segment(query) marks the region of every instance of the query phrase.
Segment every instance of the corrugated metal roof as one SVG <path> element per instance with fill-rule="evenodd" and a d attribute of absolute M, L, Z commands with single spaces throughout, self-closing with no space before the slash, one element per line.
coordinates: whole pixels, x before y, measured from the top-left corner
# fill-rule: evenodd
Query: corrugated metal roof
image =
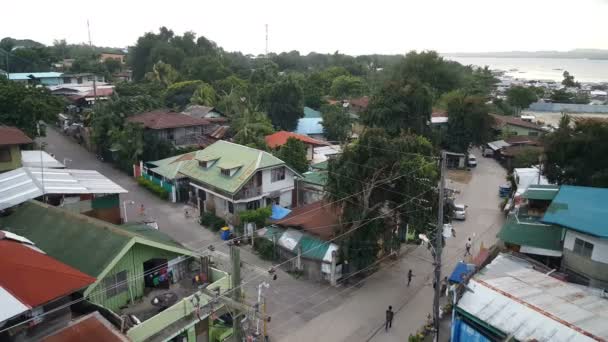
<path fill-rule="evenodd" d="M 28 80 L 32 78 L 57 78 L 62 76 L 62 73 L 56 72 L 32 72 L 28 73 L 10 73 L 9 78 L 11 80 Z"/>
<path fill-rule="evenodd" d="M 501 149 L 502 148 L 506 147 L 511 146 L 510 144 L 503 140 L 498 140 L 496 141 L 490 142 L 487 144 L 492 150 L 496 151 Z"/>
<path fill-rule="evenodd" d="M 510 215 L 497 236 L 501 240 L 505 242 L 521 246 L 528 246 L 545 249 L 553 251 L 562 251 L 562 240 L 563 230 L 561 227 L 544 224 L 536 220 L 519 218 L 515 215 Z"/>
<path fill-rule="evenodd" d="M 327 171 L 310 171 L 302 174 L 304 177 L 302 180 L 307 183 L 308 183 L 321 186 L 325 186 L 327 183 L 328 179 L 327 175 Z"/>
<path fill-rule="evenodd" d="M 23 313 L 30 309 L 16 298 L 9 292 L 0 285 L 0 323 L 10 318 L 14 317 Z"/>
<path fill-rule="evenodd" d="M 306 135 L 317 134 L 323 134 L 322 118 L 318 117 L 306 118 L 306 117 L 298 120 L 297 129 L 296 127 L 295 133 Z"/>
<path fill-rule="evenodd" d="M 324 258 L 329 248 L 330 243 L 308 235 L 303 235 L 299 242 L 302 249 L 302 256 L 306 258 L 323 261 Z"/>
<path fill-rule="evenodd" d="M 265 137 L 266 144 L 271 148 L 279 147 L 285 144 L 289 138 L 294 138 L 303 142 L 303 143 L 318 146 L 328 146 L 329 143 L 308 137 L 308 136 L 291 132 L 283 131 L 278 132 L 274 133 Z"/>
<path fill-rule="evenodd" d="M 507 254 L 501 254 L 480 272 L 475 275 L 468 285 L 474 292 L 466 292 L 458 303 L 458 309 L 465 312 L 520 341 L 582 341 L 605 340 L 608 336 L 608 300 L 600 297 L 600 290 L 565 282 L 544 274 L 533 269 L 533 265 L 526 260 Z"/>
<path fill-rule="evenodd" d="M 322 117 L 322 113 L 321 112 L 309 107 L 304 107 L 303 110 L 304 115 L 302 116 L 305 118 L 320 118 Z"/>
<path fill-rule="evenodd" d="M 30 151 L 22 150 L 21 152 L 22 166 L 27 167 L 34 167 L 38 168 L 42 167 L 47 168 L 64 168 L 65 166 L 45 151 L 39 150 Z"/>
<path fill-rule="evenodd" d="M 5 209 L 46 194 L 103 194 L 126 193 L 127 191 L 98 172 L 93 170 L 51 169 L 46 169 L 22 167 L 5 173 L 0 174 L 0 210 Z"/>
<path fill-rule="evenodd" d="M 82 341 L 93 342 L 125 342 L 130 340 L 123 335 L 108 321 L 97 311 L 96 311 L 71 322 L 70 322 L 68 326 L 53 332 L 52 334 L 48 335 L 40 340 L 43 342 L 78 342 Z"/>
<path fill-rule="evenodd" d="M 302 232 L 292 229 L 287 229 L 281 236 L 277 242 L 279 246 L 284 248 L 295 253 L 296 248 L 300 240 L 303 236 Z"/>
<path fill-rule="evenodd" d="M 554 199 L 557 194 L 559 190 L 559 186 L 555 185 L 530 185 L 527 190 L 523 193 L 522 197 L 527 199 L 538 200 L 547 200 L 549 201 Z"/>
<path fill-rule="evenodd" d="M 604 238 L 608 238 L 608 230 L 605 223 L 608 222 L 608 189 L 576 186 L 562 185 L 558 193 L 547 210 L 542 220 L 543 222 L 560 225 L 569 228 L 585 233 Z"/>

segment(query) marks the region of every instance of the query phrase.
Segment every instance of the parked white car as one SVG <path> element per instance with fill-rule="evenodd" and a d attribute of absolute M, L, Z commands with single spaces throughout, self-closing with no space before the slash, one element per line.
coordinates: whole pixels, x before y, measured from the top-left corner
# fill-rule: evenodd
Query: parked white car
<path fill-rule="evenodd" d="M 454 204 L 454 207 L 453 218 L 459 220 L 466 220 L 466 211 L 467 205 L 461 204 Z"/>
<path fill-rule="evenodd" d="M 469 154 L 467 160 L 468 167 L 476 167 L 477 165 L 477 161 L 475 156 L 471 154 Z"/>

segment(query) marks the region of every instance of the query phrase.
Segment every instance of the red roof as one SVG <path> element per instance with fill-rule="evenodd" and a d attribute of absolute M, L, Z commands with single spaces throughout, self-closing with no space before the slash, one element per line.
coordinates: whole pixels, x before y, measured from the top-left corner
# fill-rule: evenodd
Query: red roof
<path fill-rule="evenodd" d="M 33 141 L 19 129 L 15 127 L 5 126 L 0 126 L 0 145 L 13 145 L 26 144 L 33 143 Z"/>
<path fill-rule="evenodd" d="M 446 111 L 440 110 L 433 110 L 432 115 L 430 116 L 435 117 L 448 117 L 448 113 Z"/>
<path fill-rule="evenodd" d="M 161 110 L 153 111 L 132 116 L 127 119 L 128 122 L 139 123 L 143 124 L 145 128 L 154 129 L 159 129 L 174 128 L 196 126 L 208 125 L 209 121 L 205 119 L 197 118 L 184 114 L 170 111 L 165 109 L 166 110 Z"/>
<path fill-rule="evenodd" d="M 348 102 L 350 103 L 352 107 L 353 105 L 364 109 L 368 107 L 369 103 L 370 100 L 368 96 L 364 96 L 364 97 L 353 99 L 352 99 Z"/>
<path fill-rule="evenodd" d="M 79 341 L 96 342 L 129 341 L 124 335 L 119 333 L 117 329 L 113 327 L 111 323 L 104 318 L 100 313 L 96 311 L 88 315 L 82 317 L 77 320 L 72 322 L 66 327 L 56 331 L 52 334 L 42 338 L 42 342 L 81 342 Z"/>
<path fill-rule="evenodd" d="M 94 283 L 96 279 L 85 274 L 42 253 L 29 244 L 7 239 L 1 239 L 0 245 L 0 286 L 9 292 L 16 298 L 24 304 L 34 308 L 53 300 L 73 293 Z"/>
<path fill-rule="evenodd" d="M 286 131 L 280 131 L 270 135 L 267 135 L 265 138 L 266 144 L 271 148 L 275 148 L 281 146 L 285 144 L 289 138 L 294 138 L 303 142 L 306 144 L 325 146 L 329 145 L 328 143 L 308 137 L 308 136 Z"/>
<path fill-rule="evenodd" d="M 333 237 L 335 232 L 339 227 L 339 220 L 336 208 L 324 201 L 318 201 L 293 209 L 285 218 L 278 220 L 272 222 L 283 227 L 293 227 L 301 229 L 326 241 Z"/>

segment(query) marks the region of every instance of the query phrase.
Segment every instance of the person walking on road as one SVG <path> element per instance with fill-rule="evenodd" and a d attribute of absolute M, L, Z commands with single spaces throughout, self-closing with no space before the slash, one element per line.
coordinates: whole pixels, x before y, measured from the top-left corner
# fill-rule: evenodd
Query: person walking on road
<path fill-rule="evenodd" d="M 392 310 L 392 306 L 389 306 L 387 311 L 386 312 L 386 318 L 385 327 L 385 331 L 389 331 L 387 330 L 392 327 L 392 322 L 394 313 Z"/>
<path fill-rule="evenodd" d="M 441 284 L 440 296 L 443 296 L 445 293 L 447 297 L 447 295 L 448 279 L 446 275 L 443 280 Z"/>
<path fill-rule="evenodd" d="M 471 255 L 472 255 L 470 251 L 470 250 L 472 246 L 472 242 L 470 237 L 469 237 L 465 245 L 465 249 L 466 249 L 464 256 Z"/>
<path fill-rule="evenodd" d="M 144 216 L 145 212 L 145 209 L 144 204 L 141 204 L 139 212 L 140 216 Z"/>
<path fill-rule="evenodd" d="M 411 268 L 408 272 L 407 277 L 408 280 L 407 283 L 408 288 L 410 284 L 413 276 L 414 276 L 412 271 Z"/>

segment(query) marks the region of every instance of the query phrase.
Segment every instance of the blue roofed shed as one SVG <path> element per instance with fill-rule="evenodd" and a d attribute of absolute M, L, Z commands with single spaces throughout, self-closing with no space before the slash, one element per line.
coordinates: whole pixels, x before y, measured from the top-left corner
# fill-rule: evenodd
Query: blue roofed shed
<path fill-rule="evenodd" d="M 584 233 L 603 238 L 608 238 L 608 228 L 605 223 L 608 222 L 608 188 L 599 188 L 563 185 L 562 186 L 541 220 L 545 223 L 558 225 Z"/>
<path fill-rule="evenodd" d="M 295 133 L 307 135 L 312 136 L 318 136 L 323 135 L 322 117 L 320 112 L 308 107 L 304 107 L 304 116 L 298 120 L 298 124 Z"/>

